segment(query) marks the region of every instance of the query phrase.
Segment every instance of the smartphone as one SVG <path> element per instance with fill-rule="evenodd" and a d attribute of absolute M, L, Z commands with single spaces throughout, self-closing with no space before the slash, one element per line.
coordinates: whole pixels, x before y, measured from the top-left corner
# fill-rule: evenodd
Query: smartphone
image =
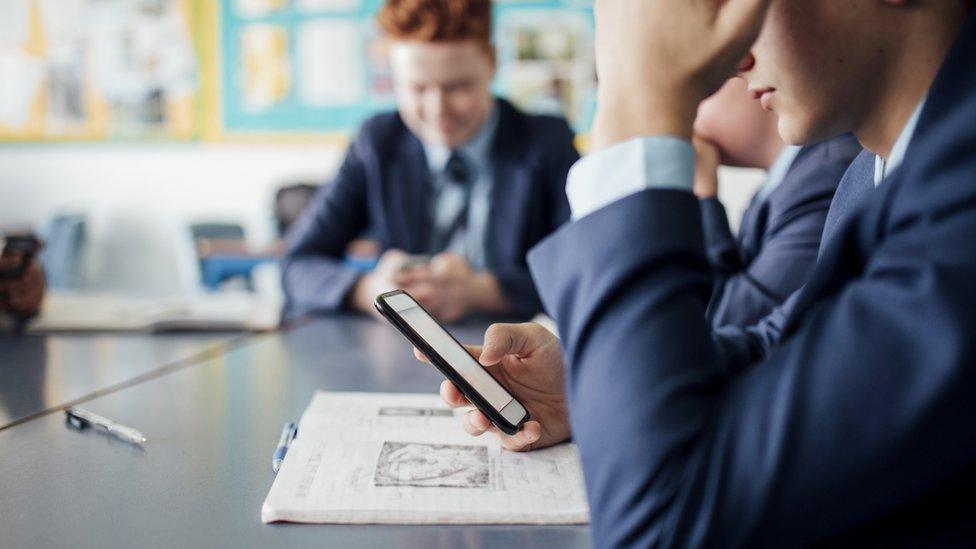
<path fill-rule="evenodd" d="M 428 266 L 432 257 L 433 256 L 424 254 L 415 254 L 408 257 L 405 263 L 401 266 L 400 270 L 403 271 L 415 268 Z"/>
<path fill-rule="evenodd" d="M 466 398 L 488 417 L 500 430 L 510 435 L 515 434 L 529 418 L 528 410 L 468 353 L 466 349 L 448 332 L 407 292 L 397 290 L 379 295 L 375 300 L 375 307 L 388 320 L 418 349 L 426 355 L 434 366 L 456 385 Z"/>
<path fill-rule="evenodd" d="M 20 260 L 18 264 L 6 269 L 0 269 L 0 280 L 18 279 L 22 278 L 29 263 L 36 254 L 40 247 L 40 242 L 33 234 L 19 234 L 17 235 L 9 235 L 2 239 L 4 243 L 2 255 L 6 256 L 16 252 L 20 254 Z"/>

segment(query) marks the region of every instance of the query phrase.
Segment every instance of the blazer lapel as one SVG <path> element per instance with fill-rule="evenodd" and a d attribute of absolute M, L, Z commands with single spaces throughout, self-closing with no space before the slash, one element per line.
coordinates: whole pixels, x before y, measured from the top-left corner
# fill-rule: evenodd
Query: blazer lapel
<path fill-rule="evenodd" d="M 769 209 L 769 197 L 760 198 L 757 194 L 744 213 L 739 231 L 740 246 L 742 250 L 743 255 L 750 258 L 754 258 L 758 253 L 768 221 Z"/>
<path fill-rule="evenodd" d="M 418 139 L 405 129 L 405 138 L 401 140 L 397 151 L 398 161 L 392 163 L 386 182 L 388 199 L 385 208 L 395 234 L 390 235 L 392 244 L 410 253 L 426 253 L 430 228 L 429 181 L 429 171 L 423 146 Z"/>
<path fill-rule="evenodd" d="M 498 127 L 493 141 L 491 157 L 493 179 L 487 233 L 486 251 L 490 267 L 506 266 L 524 261 L 521 255 L 521 238 L 531 202 L 532 192 L 531 168 L 525 165 L 521 151 L 515 146 L 519 142 L 517 135 L 519 130 L 516 126 L 512 108 L 502 100 L 498 100 L 500 115 Z"/>

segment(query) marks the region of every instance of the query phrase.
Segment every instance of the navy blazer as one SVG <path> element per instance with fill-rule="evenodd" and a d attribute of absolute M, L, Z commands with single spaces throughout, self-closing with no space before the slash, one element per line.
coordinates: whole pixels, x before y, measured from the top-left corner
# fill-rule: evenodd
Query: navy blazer
<path fill-rule="evenodd" d="M 285 317 L 341 309 L 360 272 L 341 263 L 348 243 L 366 230 L 379 241 L 382 250 L 397 248 L 413 254 L 436 253 L 428 249 L 431 226 L 429 169 L 422 143 L 410 132 L 396 112 L 378 115 L 365 122 L 349 150 L 336 178 L 317 193 L 310 206 L 287 236 L 287 251 L 283 266 L 283 285 L 286 297 Z M 529 316 L 542 308 L 526 265 L 526 252 L 570 217 L 565 191 L 567 172 L 579 156 L 573 144 L 573 134 L 564 119 L 547 116 L 532 116 L 522 113 L 506 101 L 498 99 L 499 120 L 491 151 L 493 179 L 486 250 L 492 270 L 516 314 Z"/>
<path fill-rule="evenodd" d="M 714 328 L 713 339 L 716 346 L 718 363 L 729 373 L 738 372 L 754 365 L 765 358 L 778 345 L 785 324 L 801 292 L 797 290 L 779 306 L 759 321 L 750 325 L 727 324 Z M 854 214 L 861 202 L 869 199 L 874 189 L 875 154 L 864 149 L 854 160 L 846 171 L 835 193 L 830 205 L 823 230 L 818 258 L 837 235 L 836 226 Z"/>
<path fill-rule="evenodd" d="M 743 216 L 737 239 L 732 235 L 724 207 L 717 199 L 703 199 L 701 203 L 706 252 L 715 277 L 713 293 L 707 311 L 707 318 L 713 327 L 728 325 L 748 326 L 758 322 L 803 285 L 816 261 L 825 220 L 836 188 L 849 165 L 862 148 L 853 136 L 846 135 L 829 141 L 801 149 L 779 185 L 768 196 L 761 198 L 757 194 Z"/>
<path fill-rule="evenodd" d="M 976 542 L 976 423 L 976 103 L 976 17 L 971 16 L 935 80 L 903 163 L 840 224 L 784 323 L 781 341 L 758 366 L 731 375 L 720 368 L 704 315 L 712 280 L 704 248 L 698 201 L 688 192 L 659 189 L 636 193 L 560 229 L 530 253 L 529 261 L 545 304 L 557 320 L 567 360 L 567 394 L 574 439 L 579 445 L 590 505 L 593 537 L 596 547 L 703 546 L 801 546 L 821 542 L 859 546 L 973 546 Z"/>

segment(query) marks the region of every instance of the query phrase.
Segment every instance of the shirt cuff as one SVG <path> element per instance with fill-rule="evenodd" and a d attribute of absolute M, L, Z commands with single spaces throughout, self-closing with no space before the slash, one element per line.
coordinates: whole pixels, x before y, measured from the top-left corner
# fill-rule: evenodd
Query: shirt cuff
<path fill-rule="evenodd" d="M 567 194 L 574 220 L 579 219 L 629 195 L 648 189 L 659 188 L 692 191 L 694 182 L 694 149 L 688 140 L 670 136 L 648 136 L 634 138 L 588 155 L 575 163 L 568 175 Z"/>

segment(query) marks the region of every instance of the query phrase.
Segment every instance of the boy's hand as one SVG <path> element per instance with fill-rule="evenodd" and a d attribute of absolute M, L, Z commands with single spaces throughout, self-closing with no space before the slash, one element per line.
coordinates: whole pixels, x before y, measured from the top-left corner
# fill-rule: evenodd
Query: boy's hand
<path fill-rule="evenodd" d="M 525 451 L 548 447 L 566 440 L 571 436 L 564 391 L 564 363 L 558 339 L 538 323 L 496 324 L 487 329 L 484 346 L 469 346 L 468 350 L 504 386 L 527 408 L 531 417 L 515 435 L 507 435 L 494 426 L 482 412 L 474 408 L 466 413 L 462 421 L 464 429 L 473 436 L 479 436 L 489 431 L 499 438 L 503 447 L 509 450 Z M 450 381 L 445 380 L 440 387 L 441 398 L 452 408 L 473 406 Z M 415 350 L 418 359 L 427 362 L 427 358 Z"/>
<path fill-rule="evenodd" d="M 596 0 L 596 61 L 599 80 L 597 113 L 594 123 L 594 148 L 602 148 L 637 136 L 654 135 L 673 135 L 690 139 L 698 104 L 718 89 L 725 80 L 732 76 L 760 32 L 770 0 Z"/>

